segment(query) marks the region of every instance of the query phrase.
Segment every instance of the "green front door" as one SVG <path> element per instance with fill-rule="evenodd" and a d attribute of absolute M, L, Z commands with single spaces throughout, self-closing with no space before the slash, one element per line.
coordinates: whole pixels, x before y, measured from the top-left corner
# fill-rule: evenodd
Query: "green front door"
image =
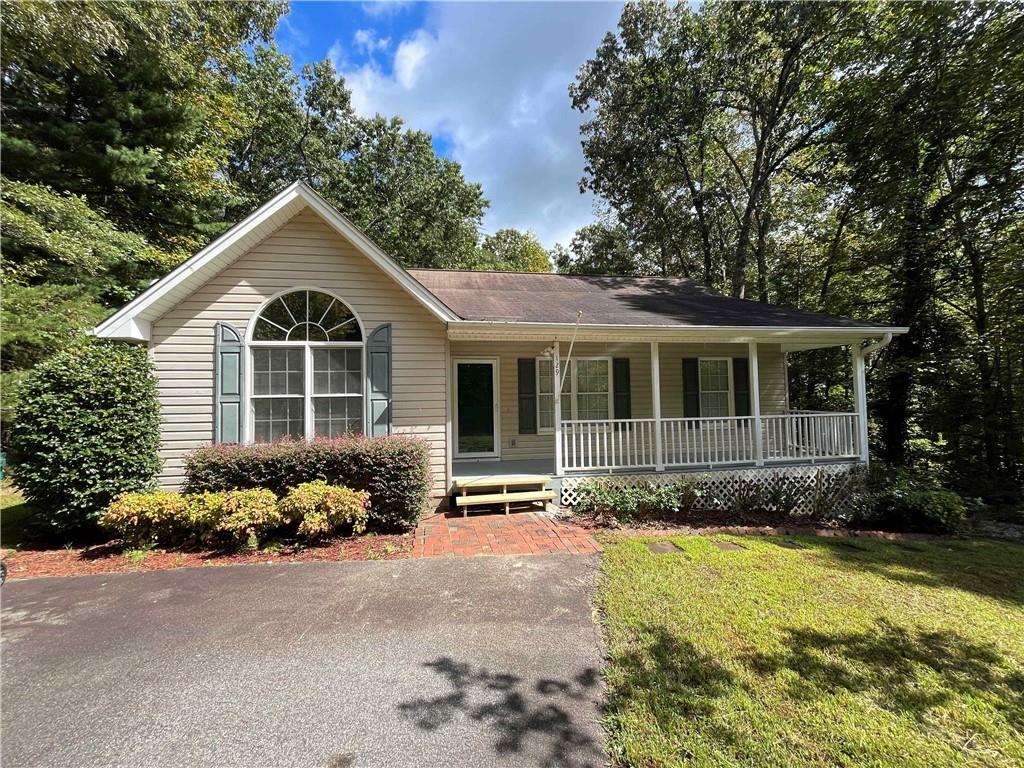
<path fill-rule="evenodd" d="M 498 452 L 496 424 L 496 363 L 492 361 L 456 361 L 455 366 L 456 390 L 456 456 L 496 456 Z"/>

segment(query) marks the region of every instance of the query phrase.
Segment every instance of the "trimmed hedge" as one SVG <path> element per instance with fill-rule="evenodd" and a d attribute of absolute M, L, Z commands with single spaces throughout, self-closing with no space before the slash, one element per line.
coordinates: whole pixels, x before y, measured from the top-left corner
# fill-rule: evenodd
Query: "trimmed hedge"
<path fill-rule="evenodd" d="M 405 528 L 415 525 L 426 506 L 431 484 L 428 445 L 424 440 L 406 436 L 368 437 L 353 436 L 313 442 L 289 441 L 249 446 L 231 445 L 210 445 L 195 450 L 186 460 L 184 490 L 188 493 L 265 487 L 281 498 L 298 485 L 318 480 L 369 493 L 370 502 L 369 523 L 381 528 Z"/>
<path fill-rule="evenodd" d="M 125 492 L 148 489 L 159 470 L 159 409 L 155 377 L 145 348 L 118 343 L 94 341 L 84 342 L 58 354 L 34 367 L 19 388 L 10 446 L 13 481 L 37 510 L 36 515 L 60 532 L 79 530 L 94 524 L 110 501 Z"/>

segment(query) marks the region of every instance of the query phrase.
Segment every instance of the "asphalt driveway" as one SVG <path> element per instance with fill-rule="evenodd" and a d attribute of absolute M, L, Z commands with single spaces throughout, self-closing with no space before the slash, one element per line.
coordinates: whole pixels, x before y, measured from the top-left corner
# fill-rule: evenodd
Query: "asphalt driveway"
<path fill-rule="evenodd" d="M 599 644 L 590 601 L 596 563 L 594 556 L 549 555 L 520 557 L 225 567 L 12 582 L 0 589 L 2 605 L 2 763 L 7 768 L 34 766 L 342 766 L 603 766 L 599 726 Z"/>

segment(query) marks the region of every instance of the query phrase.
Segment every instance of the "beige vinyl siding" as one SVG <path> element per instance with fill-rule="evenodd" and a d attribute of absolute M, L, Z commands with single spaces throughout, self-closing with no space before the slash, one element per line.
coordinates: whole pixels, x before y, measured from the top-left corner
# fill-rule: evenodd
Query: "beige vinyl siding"
<path fill-rule="evenodd" d="M 744 344 L 669 344 L 661 343 L 659 350 L 662 391 L 662 415 L 666 418 L 683 418 L 682 358 L 718 357 L 748 358 L 748 347 Z M 779 345 L 758 344 L 760 391 L 760 407 L 762 415 L 781 414 L 785 412 L 787 387 L 784 356 Z"/>
<path fill-rule="evenodd" d="M 298 287 L 321 288 L 343 299 L 361 319 L 366 334 L 385 322 L 393 325 L 393 385 L 392 420 L 395 433 L 420 435 L 430 443 L 435 494 L 445 491 L 445 429 L 446 425 L 445 364 L 446 337 L 444 324 L 314 213 L 305 209 L 154 322 L 151 352 L 158 375 L 162 413 L 163 459 L 162 486 L 173 488 L 181 484 L 183 459 L 191 449 L 213 441 L 213 402 L 214 324 L 219 321 L 231 323 L 243 334 L 261 306 L 275 294 Z"/>
<path fill-rule="evenodd" d="M 500 371 L 500 423 L 502 459 L 531 459 L 554 458 L 554 434 L 519 435 L 518 408 L 518 358 L 538 358 L 549 344 L 542 342 L 520 342 L 452 341 L 451 356 L 453 361 L 459 358 L 498 358 Z M 660 343 L 659 348 L 662 414 L 666 419 L 683 417 L 682 392 L 682 358 L 687 357 L 747 357 L 747 346 L 736 344 L 672 344 Z M 591 357 L 630 358 L 630 383 L 633 418 L 651 418 L 653 414 L 650 349 L 650 343 L 605 343 L 588 342 L 575 344 L 572 358 Z M 783 353 L 778 345 L 758 345 L 762 414 L 784 413 L 786 385 Z M 564 360 L 569 346 L 564 342 L 559 346 Z"/>
<path fill-rule="evenodd" d="M 500 371 L 500 406 L 501 458 L 506 459 L 533 459 L 554 457 L 554 433 L 519 435 L 518 392 L 518 358 L 540 358 L 549 343 L 537 342 L 516 343 L 475 341 L 452 341 L 451 356 L 454 362 L 459 358 L 498 358 Z M 652 415 L 649 344 L 617 344 L 577 343 L 573 349 L 573 358 L 592 357 L 630 358 L 632 413 L 635 418 Z M 564 360 L 569 346 L 563 342 L 560 348 Z"/>

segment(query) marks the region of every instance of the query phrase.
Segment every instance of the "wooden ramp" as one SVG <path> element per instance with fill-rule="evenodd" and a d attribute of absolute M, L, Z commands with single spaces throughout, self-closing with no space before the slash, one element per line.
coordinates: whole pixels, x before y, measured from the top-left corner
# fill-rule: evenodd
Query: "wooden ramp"
<path fill-rule="evenodd" d="M 503 505 L 505 514 L 509 514 L 511 505 L 515 503 L 545 503 L 554 499 L 555 493 L 550 489 L 551 477 L 547 475 L 514 474 L 510 475 L 493 475 L 455 479 L 456 496 L 455 505 L 463 510 L 463 516 L 467 515 L 469 506 Z"/>

